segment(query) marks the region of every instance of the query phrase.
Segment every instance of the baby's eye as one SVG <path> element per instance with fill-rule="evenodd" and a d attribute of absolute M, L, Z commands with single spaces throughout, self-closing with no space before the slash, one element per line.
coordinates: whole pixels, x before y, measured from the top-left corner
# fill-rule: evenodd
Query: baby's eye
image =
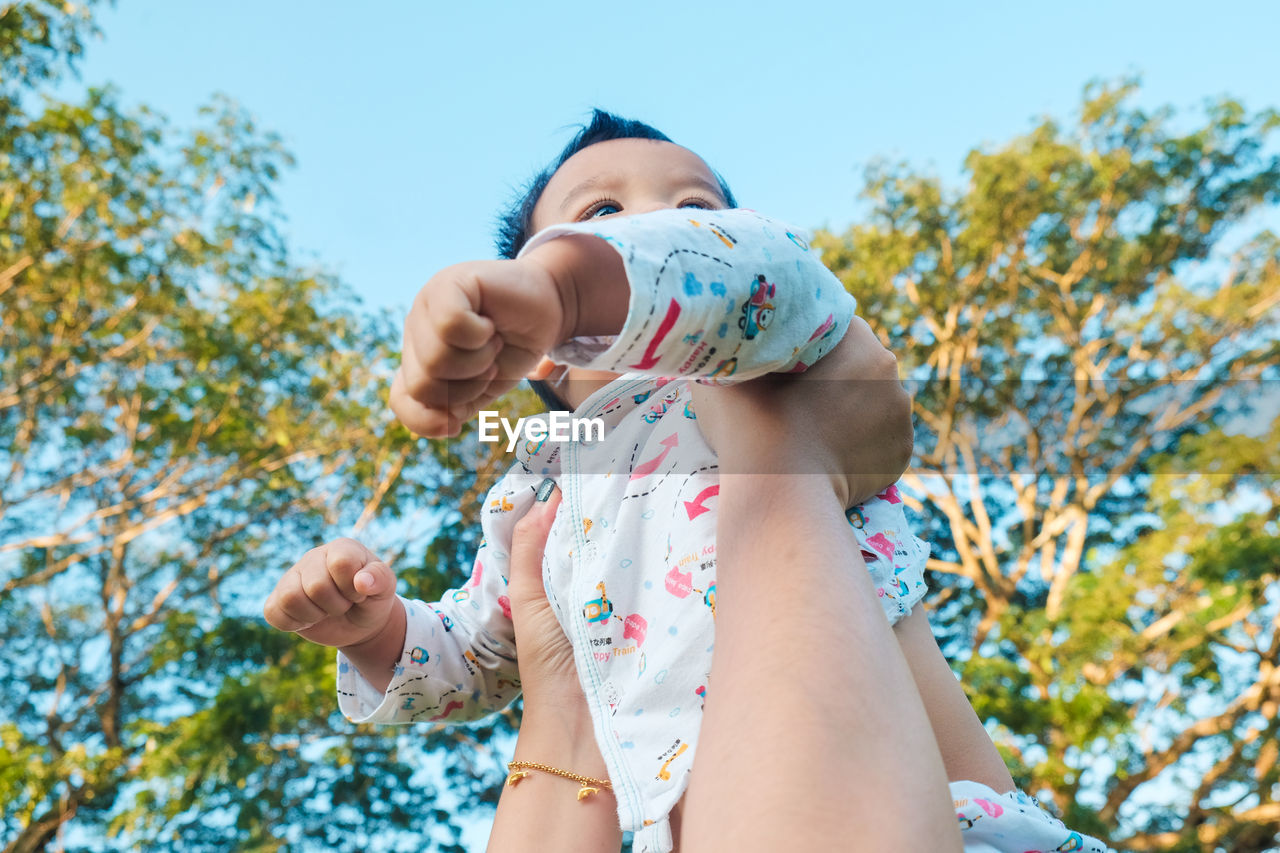
<path fill-rule="evenodd" d="M 712 205 L 704 200 L 696 199 L 689 199 L 680 203 L 679 208 L 689 208 L 705 210 L 709 210 L 714 209 Z"/>
<path fill-rule="evenodd" d="M 586 214 L 585 219 L 596 218 L 603 216 L 612 215 L 621 212 L 621 207 L 611 202 L 602 202 L 592 207 Z"/>

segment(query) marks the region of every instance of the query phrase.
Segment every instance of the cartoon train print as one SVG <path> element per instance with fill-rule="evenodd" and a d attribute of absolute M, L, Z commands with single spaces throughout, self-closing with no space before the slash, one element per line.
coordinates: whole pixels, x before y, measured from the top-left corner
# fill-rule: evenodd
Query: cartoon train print
<path fill-rule="evenodd" d="M 764 274 L 758 274 L 754 283 L 751 295 L 742 307 L 743 314 L 738 320 L 739 327 L 743 332 L 745 339 L 752 340 L 770 325 L 775 309 L 771 299 L 776 295 L 776 286 L 766 280 Z"/>
<path fill-rule="evenodd" d="M 900 576 L 904 570 L 903 566 L 898 568 L 895 568 L 893 582 L 898 586 L 898 594 L 905 597 L 909 592 L 909 586 Z"/>
<path fill-rule="evenodd" d="M 606 588 L 603 581 L 595 585 L 600 594 L 599 598 L 588 601 L 583 607 L 584 616 L 588 622 L 595 623 L 607 622 L 613 612 L 613 605 L 606 595 Z"/>
<path fill-rule="evenodd" d="M 737 370 L 738 366 L 738 360 L 735 356 L 728 359 L 722 360 L 712 372 L 706 377 L 709 379 L 732 376 Z"/>
<path fill-rule="evenodd" d="M 649 410 L 642 415 L 642 419 L 647 423 L 652 424 L 656 423 L 669 411 L 680 395 L 681 390 L 678 386 L 677 388 L 665 394 L 657 405 L 651 406 Z"/>

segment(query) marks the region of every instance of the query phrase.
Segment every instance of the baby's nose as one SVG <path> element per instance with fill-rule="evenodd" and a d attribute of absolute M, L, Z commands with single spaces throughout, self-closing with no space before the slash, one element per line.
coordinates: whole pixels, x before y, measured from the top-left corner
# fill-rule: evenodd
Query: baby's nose
<path fill-rule="evenodd" d="M 667 209 L 673 209 L 677 205 L 665 200 L 654 199 L 639 205 L 634 211 L 638 213 L 644 213 Z"/>

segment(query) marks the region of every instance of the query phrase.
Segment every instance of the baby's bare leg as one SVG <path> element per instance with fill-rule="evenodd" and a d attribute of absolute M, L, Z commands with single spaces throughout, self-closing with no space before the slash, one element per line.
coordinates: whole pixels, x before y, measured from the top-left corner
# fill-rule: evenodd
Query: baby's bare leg
<path fill-rule="evenodd" d="M 952 781 L 967 780 L 980 782 L 999 792 L 1012 791 L 1014 785 L 1008 770 L 934 639 L 925 608 L 921 605 L 894 626 L 894 633 L 911 670 L 912 675 L 930 721 L 945 767 L 948 779 Z"/>

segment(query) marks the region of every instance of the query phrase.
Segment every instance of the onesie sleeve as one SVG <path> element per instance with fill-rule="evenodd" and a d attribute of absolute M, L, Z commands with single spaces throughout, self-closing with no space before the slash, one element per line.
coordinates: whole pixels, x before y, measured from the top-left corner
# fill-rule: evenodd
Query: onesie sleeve
<path fill-rule="evenodd" d="M 340 711 L 355 723 L 463 722 L 478 719 L 507 705 L 520 693 L 514 634 L 507 594 L 509 551 L 514 523 L 529 510 L 534 498 L 533 477 L 516 468 L 507 474 L 486 496 L 481 512 L 484 538 L 478 550 L 470 577 L 463 586 L 446 592 L 440 601 L 430 603 L 403 599 L 407 617 L 405 648 L 394 665 L 394 676 L 384 693 L 375 689 L 339 651 L 337 687 Z"/>
<path fill-rule="evenodd" d="M 843 336 L 855 312 L 855 300 L 812 251 L 800 230 L 744 209 L 707 211 L 687 208 L 552 226 L 533 236 L 521 254 L 553 238 L 570 234 L 591 234 L 607 241 L 621 256 L 631 288 L 625 327 L 614 338 L 576 338 L 551 351 L 553 360 L 592 369 L 670 377 L 685 376 L 737 381 L 775 372 L 802 371 L 828 352 Z"/>

